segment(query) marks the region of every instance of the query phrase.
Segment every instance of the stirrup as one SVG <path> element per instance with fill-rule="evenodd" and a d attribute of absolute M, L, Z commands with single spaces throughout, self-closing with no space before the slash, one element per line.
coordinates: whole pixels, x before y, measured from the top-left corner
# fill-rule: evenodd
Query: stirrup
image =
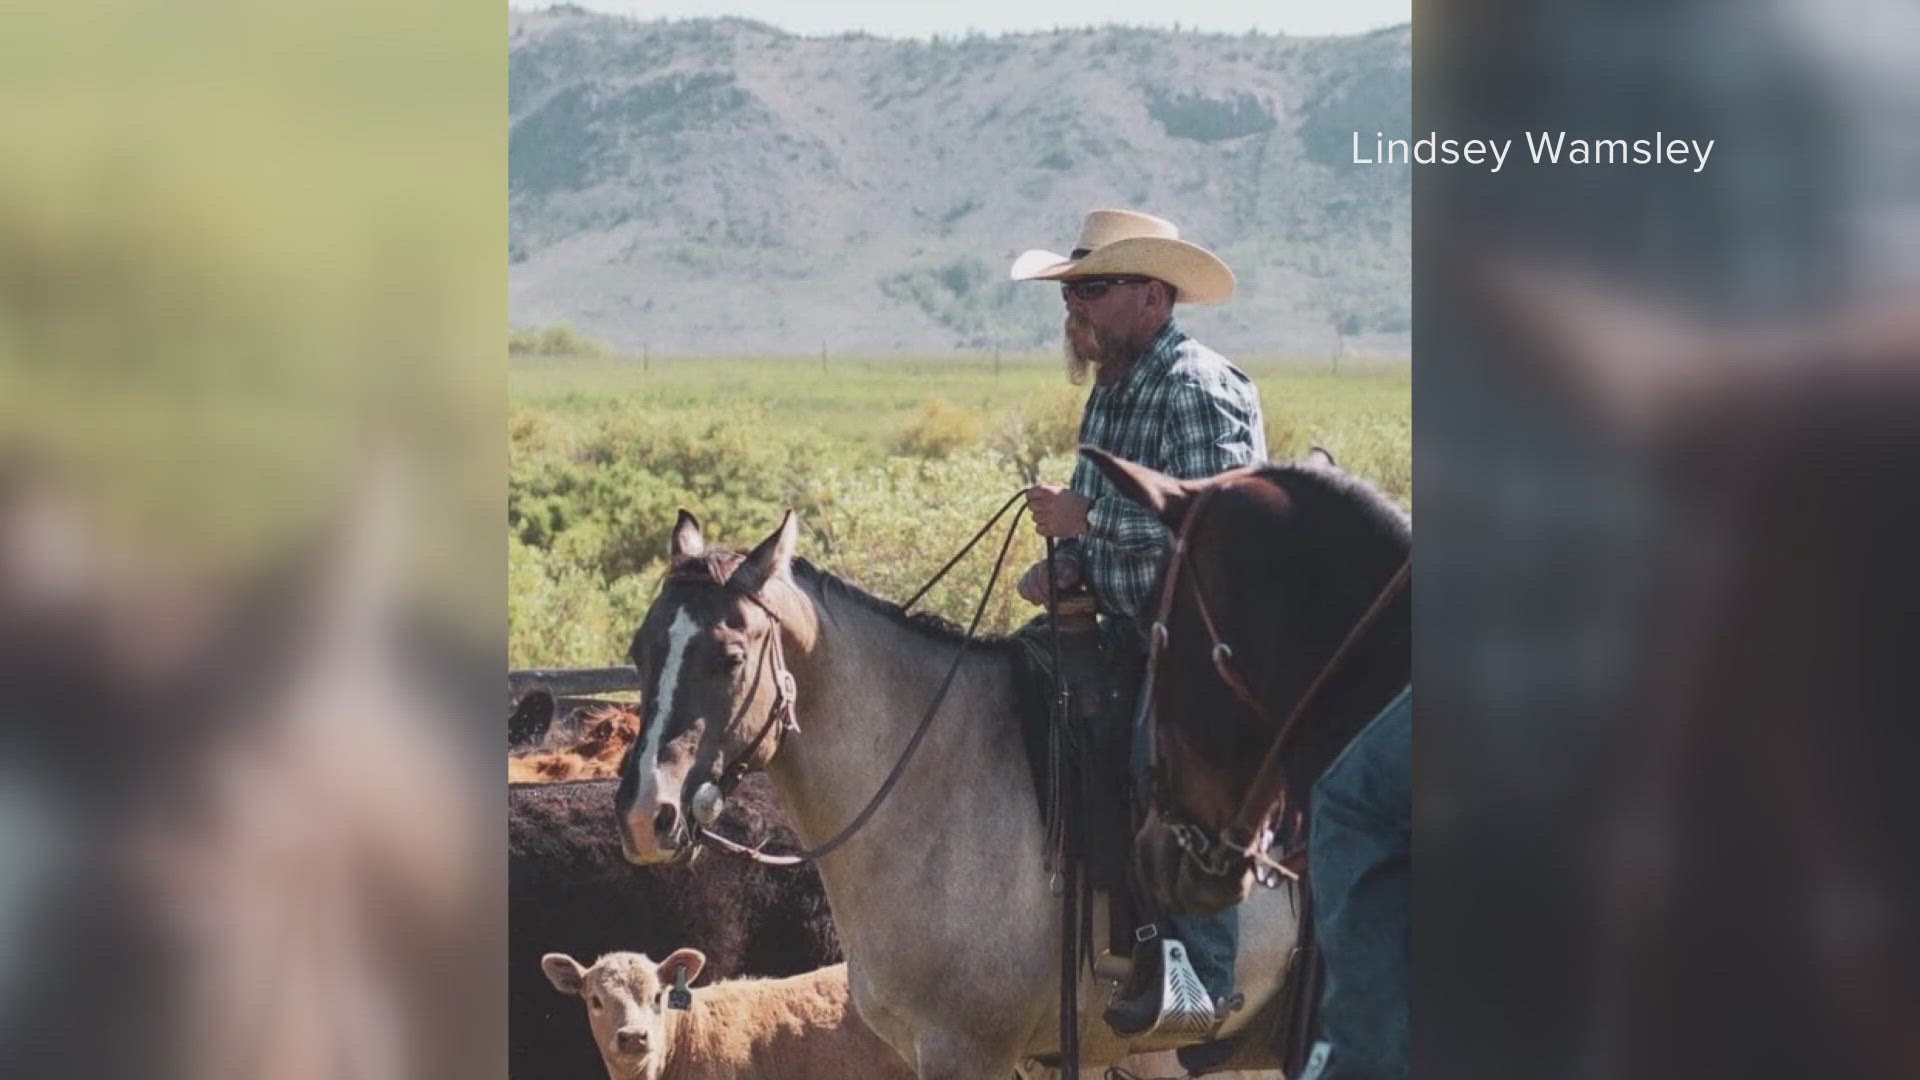
<path fill-rule="evenodd" d="M 1208 1038 L 1216 1028 L 1218 1021 L 1214 1004 L 1198 975 L 1191 966 L 1183 942 L 1162 936 L 1155 943 L 1161 951 L 1161 983 L 1159 1016 L 1148 1030 L 1135 1038 L 1139 1040 L 1162 1038 L 1196 1041 Z"/>

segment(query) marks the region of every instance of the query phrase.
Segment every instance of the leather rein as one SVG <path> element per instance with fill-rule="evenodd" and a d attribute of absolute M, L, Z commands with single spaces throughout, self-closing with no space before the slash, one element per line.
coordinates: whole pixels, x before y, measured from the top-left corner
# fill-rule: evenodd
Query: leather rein
<path fill-rule="evenodd" d="M 1284 809 L 1286 782 L 1283 761 L 1308 710 L 1357 645 L 1410 581 L 1410 555 L 1397 569 L 1294 704 L 1269 745 L 1256 774 L 1231 818 L 1215 835 L 1195 823 L 1180 820 L 1168 805 L 1156 807 L 1181 850 L 1209 877 L 1235 877 L 1251 864 L 1262 884 L 1274 885 L 1280 876 L 1299 876 L 1266 853 L 1271 839 L 1268 823 Z M 1154 753 L 1158 756 L 1156 681 L 1170 638 L 1169 625 L 1183 572 L 1208 640 L 1213 669 L 1235 698 L 1256 716 L 1263 730 L 1275 730 L 1269 710 L 1252 690 L 1234 660 L 1233 650 L 1223 637 L 1194 570 L 1187 565 L 1192 556 L 1194 531 L 1204 509 L 1216 494 L 1242 481 L 1238 479 L 1204 489 L 1184 518 L 1162 585 L 1157 617 L 1151 628 L 1147 666 L 1141 691 Z"/>
<path fill-rule="evenodd" d="M 703 823 L 698 830 L 701 838 L 721 851 L 767 865 L 791 867 L 818 860 L 838 849 L 866 824 L 895 787 L 926 736 L 957 675 L 995 587 L 1025 507 L 1014 512 L 984 590 L 963 639 L 941 683 L 897 761 L 867 804 L 835 835 L 818 846 L 789 855 L 772 855 L 722 836 Z M 782 642 L 784 625 L 779 616 L 754 592 L 736 588 L 734 592 L 758 605 L 774 624 L 763 639 L 757 671 L 764 671 L 770 659 L 775 680 L 775 699 L 767 719 L 739 756 L 723 772 L 717 787 L 726 796 L 753 767 L 765 768 L 780 747 L 780 741 L 759 761 L 755 756 L 777 726 L 786 734 L 799 734 L 795 711 L 798 687 L 785 662 Z M 935 575 L 901 609 L 909 608 L 949 571 L 1025 495 L 1025 489 L 1015 493 Z M 727 729 L 732 730 L 753 694 L 748 694 Z"/>

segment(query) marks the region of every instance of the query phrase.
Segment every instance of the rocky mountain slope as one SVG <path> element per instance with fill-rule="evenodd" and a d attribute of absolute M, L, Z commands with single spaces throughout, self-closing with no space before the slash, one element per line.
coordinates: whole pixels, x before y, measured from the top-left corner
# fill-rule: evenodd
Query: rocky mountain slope
<path fill-rule="evenodd" d="M 808 39 L 743 19 L 643 21 L 562 7 L 510 14 L 510 315 L 515 325 L 566 322 L 622 348 L 695 353 L 860 352 L 1047 347 L 1058 340 L 1059 299 L 1052 287 L 1006 281 L 1008 263 L 1025 247 L 1069 248 L 1084 210 L 1105 206 L 1141 208 L 1176 220 L 1186 237 L 1219 252 L 1239 275 L 1240 294 L 1225 308 L 1193 308 L 1182 319 L 1222 351 L 1325 355 L 1340 343 L 1353 352 L 1407 352 L 1410 299 L 1410 170 L 1349 164 L 1351 133 L 1404 135 L 1409 125 L 1410 29 L 1404 26 L 1348 38 L 1225 35 L 1116 27 L 916 41 L 852 35 Z"/>

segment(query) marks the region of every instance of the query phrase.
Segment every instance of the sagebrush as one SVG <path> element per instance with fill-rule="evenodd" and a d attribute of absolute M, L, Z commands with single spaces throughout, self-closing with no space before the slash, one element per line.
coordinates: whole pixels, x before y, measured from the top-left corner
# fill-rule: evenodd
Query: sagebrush
<path fill-rule="evenodd" d="M 1065 483 L 1073 467 L 1079 408 L 1086 389 L 1066 387 L 1058 358 L 965 356 L 851 360 L 677 359 L 524 354 L 512 364 L 508 517 L 510 665 L 580 667 L 618 663 L 660 580 L 669 531 L 682 506 L 698 515 L 713 542 L 745 548 L 767 535 L 788 506 L 800 516 L 803 555 L 880 595 L 904 600 L 1014 492 L 1034 482 Z M 1405 504 L 1411 496 L 1410 371 L 1405 364 L 1365 366 L 1336 373 L 1293 362 L 1243 362 L 1261 388 L 1273 457 L 1294 459 L 1316 444 Z M 999 539 L 994 538 L 933 590 L 921 606 L 964 625 L 977 602 Z M 1003 579 L 983 619 L 983 630 L 1004 634 L 1033 614 Z M 1024 522 L 1007 563 L 1011 576 L 1039 557 L 1043 543 Z"/>

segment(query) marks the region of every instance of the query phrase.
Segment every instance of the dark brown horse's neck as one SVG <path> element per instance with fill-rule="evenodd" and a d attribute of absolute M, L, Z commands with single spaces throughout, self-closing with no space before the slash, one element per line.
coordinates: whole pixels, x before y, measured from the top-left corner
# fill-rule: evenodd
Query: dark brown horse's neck
<path fill-rule="evenodd" d="M 1257 522 L 1201 520 L 1221 489 L 1215 487 L 1190 509 L 1160 602 L 1173 605 L 1172 628 L 1184 638 L 1161 662 L 1182 665 L 1178 684 L 1191 700 L 1196 685 L 1208 688 L 1186 708 L 1163 692 L 1159 722 L 1182 727 L 1191 750 L 1212 761 L 1209 770 L 1225 780 L 1183 785 L 1194 810 L 1223 826 L 1236 822 L 1243 834 L 1255 831 L 1266 810 L 1286 794 L 1299 798 L 1343 744 L 1410 679 L 1410 603 L 1405 599 L 1407 551 L 1390 536 L 1369 536 L 1363 545 L 1332 541 L 1296 526 L 1288 546 L 1338 554 L 1331 556 L 1282 558 L 1287 578 L 1277 581 L 1272 573 L 1273 552 L 1251 539 L 1266 532 Z M 1316 625 L 1304 626 L 1285 596 L 1332 595 Z M 1367 553 L 1362 566 L 1339 573 L 1338 582 L 1315 581 L 1313 575 L 1347 565 L 1356 545 Z M 1224 732 L 1219 726 L 1219 707 L 1230 708 L 1241 726 Z M 1262 483 L 1251 477 L 1235 483 Z M 1204 706 L 1213 697 L 1222 705 Z"/>

